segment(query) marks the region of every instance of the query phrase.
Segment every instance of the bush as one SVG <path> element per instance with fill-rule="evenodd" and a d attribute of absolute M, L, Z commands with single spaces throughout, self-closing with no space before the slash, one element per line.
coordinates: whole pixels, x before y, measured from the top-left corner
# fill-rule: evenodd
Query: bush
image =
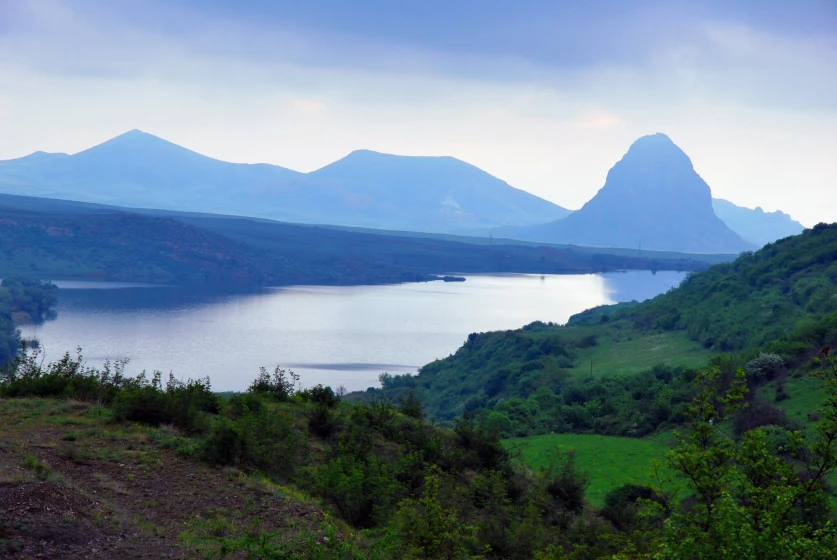
<path fill-rule="evenodd" d="M 334 412 L 326 404 L 320 403 L 315 403 L 308 409 L 307 414 L 309 421 L 309 430 L 316 435 L 323 438 L 330 436 L 336 430 L 336 424 Z"/>
<path fill-rule="evenodd" d="M 299 376 L 292 371 L 282 369 L 277 365 L 272 375 L 263 367 L 260 368 L 259 376 L 253 381 L 247 391 L 256 394 L 268 394 L 281 401 L 285 401 L 294 395 L 296 386 L 299 381 Z"/>
<path fill-rule="evenodd" d="M 739 436 L 751 430 L 759 427 L 772 425 L 781 427 L 787 425 L 787 420 L 785 412 L 770 403 L 762 401 L 754 401 L 736 415 L 733 422 L 734 432 Z"/>
<path fill-rule="evenodd" d="M 308 400 L 315 403 L 320 404 L 330 409 L 339 405 L 341 398 L 335 394 L 331 387 L 330 387 L 319 384 L 309 389 L 302 392 L 302 396 Z"/>
<path fill-rule="evenodd" d="M 23 344 L 21 350 L 12 361 L 0 368 L 0 396 L 11 397 L 51 397 L 74 398 L 81 400 L 99 400 L 109 404 L 119 391 L 137 382 L 136 379 L 125 377 L 124 369 L 129 360 L 106 361 L 101 370 L 85 366 L 80 348 L 74 359 L 67 352 L 60 360 L 43 365 L 43 350 L 39 348 L 28 349 Z"/>
<path fill-rule="evenodd" d="M 200 453 L 202 459 L 211 464 L 220 466 L 233 465 L 237 465 L 241 461 L 243 444 L 242 437 L 232 422 L 227 419 L 223 419 L 213 427 L 208 436 L 201 446 Z"/>
<path fill-rule="evenodd" d="M 399 404 L 399 411 L 403 414 L 412 418 L 418 419 L 422 419 L 424 415 L 421 401 L 416 394 L 414 388 L 410 388 L 406 397 L 403 398 Z"/>
<path fill-rule="evenodd" d="M 257 414 L 264 406 L 264 402 L 258 394 L 252 393 L 243 393 L 245 394 L 232 396 L 226 403 L 226 412 L 229 417 L 233 419 L 237 419 L 252 412 Z"/>
<path fill-rule="evenodd" d="M 589 482 L 589 476 L 579 470 L 576 464 L 574 451 L 558 452 L 551 460 L 549 466 L 541 470 L 540 477 L 546 494 L 552 498 L 554 508 L 575 513 L 579 513 L 583 510 L 585 502 L 585 491 Z"/>
<path fill-rule="evenodd" d="M 204 428 L 204 414 L 218 414 L 220 408 L 219 399 L 211 390 L 210 379 L 181 381 L 174 378 L 171 374 L 164 389 L 161 384 L 161 372 L 156 372 L 149 383 L 143 374 L 116 395 L 112 404 L 115 419 L 133 421 L 153 426 L 158 426 L 164 423 L 170 423 L 190 433 L 201 432 Z"/>
<path fill-rule="evenodd" d="M 760 353 L 756 358 L 748 362 L 744 368 L 748 381 L 757 382 L 769 381 L 779 376 L 785 369 L 785 363 L 781 356 L 771 353 Z"/>
<path fill-rule="evenodd" d="M 366 460 L 359 460 L 346 456 L 335 459 L 324 465 L 312 468 L 308 471 L 307 484 L 311 492 L 324 498 L 333 504 L 343 519 L 358 527 L 369 528 L 383 521 L 393 505 L 397 483 L 387 466 L 374 457 L 370 457 Z"/>

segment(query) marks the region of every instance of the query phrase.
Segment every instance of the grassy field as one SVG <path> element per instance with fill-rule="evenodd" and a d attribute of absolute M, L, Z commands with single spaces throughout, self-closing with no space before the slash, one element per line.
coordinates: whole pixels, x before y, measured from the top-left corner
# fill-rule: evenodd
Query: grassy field
<path fill-rule="evenodd" d="M 564 451 L 574 450 L 577 465 L 589 475 L 588 497 L 594 505 L 601 506 L 608 491 L 627 483 L 648 484 L 657 484 L 653 477 L 653 461 L 659 461 L 661 478 L 670 477 L 671 473 L 665 466 L 665 456 L 669 448 L 670 434 L 663 434 L 651 440 L 593 435 L 563 434 L 555 434 L 523 438 L 515 438 L 504 440 L 506 447 L 520 451 L 520 459 L 535 469 L 549 464 L 550 458 L 557 448 Z"/>
<path fill-rule="evenodd" d="M 576 366 L 571 372 L 580 375 L 590 375 L 591 360 L 593 365 L 593 376 L 598 377 L 623 374 L 634 374 L 649 370 L 656 365 L 682 366 L 696 368 L 705 367 L 712 355 L 710 351 L 688 338 L 685 332 L 679 331 L 641 335 L 635 332 L 622 332 L 618 329 L 597 327 L 578 327 L 578 333 L 589 329 L 591 334 L 597 334 L 598 345 L 580 351 Z"/>
<path fill-rule="evenodd" d="M 803 374 L 799 376 L 790 376 L 785 382 L 785 393 L 789 396 L 784 400 L 775 402 L 777 383 L 772 383 L 759 390 L 759 396 L 763 399 L 774 404 L 786 412 L 788 418 L 806 424 L 819 418 L 818 409 L 822 404 L 823 399 L 822 384 L 821 380 Z"/>

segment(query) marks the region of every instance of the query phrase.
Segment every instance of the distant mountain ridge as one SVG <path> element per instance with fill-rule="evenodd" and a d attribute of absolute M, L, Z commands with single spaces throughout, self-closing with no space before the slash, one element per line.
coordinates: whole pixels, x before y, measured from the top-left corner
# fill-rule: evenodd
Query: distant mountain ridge
<path fill-rule="evenodd" d="M 745 240 L 760 246 L 791 236 L 800 234 L 806 228 L 787 214 L 781 211 L 765 212 L 760 206 L 753 209 L 738 206 L 728 201 L 721 199 L 713 199 L 713 207 L 716 215 Z"/>
<path fill-rule="evenodd" d="M 19 159 L 0 161 L 0 190 L 12 194 L 49 197 L 123 206 L 231 214 L 303 223 L 322 223 L 351 226 L 424 231 L 449 231 L 466 228 L 533 224 L 564 217 L 569 211 L 512 186 L 471 165 L 451 157 L 413 157 L 382 154 L 366 150 L 355 151 L 344 158 L 311 173 L 301 173 L 275 165 L 230 163 L 210 158 L 136 129 L 74 155 L 38 152 Z"/>
<path fill-rule="evenodd" d="M 695 171 L 690 158 L 665 135 L 659 133 L 640 138 L 632 144 L 625 156 L 610 169 L 604 187 L 579 210 L 562 219 L 541 225 L 518 228 L 515 235 L 521 239 L 604 247 L 638 247 L 657 250 L 675 250 L 693 252 L 738 252 L 755 248 L 755 244 L 745 241 L 714 214 L 710 188 Z"/>

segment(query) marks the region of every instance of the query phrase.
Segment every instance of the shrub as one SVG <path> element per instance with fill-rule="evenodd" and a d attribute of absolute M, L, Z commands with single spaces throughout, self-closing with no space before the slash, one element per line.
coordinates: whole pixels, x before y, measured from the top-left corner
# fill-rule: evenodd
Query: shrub
<path fill-rule="evenodd" d="M 574 513 L 579 513 L 583 510 L 585 502 L 585 493 L 589 480 L 589 476 L 578 469 L 575 460 L 575 455 L 573 451 L 563 452 L 556 450 L 556 454 L 551 460 L 549 465 L 541 470 L 540 477 L 545 493 L 552 498 L 553 508 Z"/>
<path fill-rule="evenodd" d="M 308 409 L 307 414 L 309 421 L 309 430 L 316 435 L 324 438 L 329 436 L 336 430 L 336 425 L 334 412 L 326 404 L 320 403 L 315 403 Z"/>
<path fill-rule="evenodd" d="M 174 378 L 171 374 L 164 389 L 161 384 L 161 373 L 156 371 L 149 383 L 143 373 L 118 393 L 114 399 L 112 406 L 116 420 L 134 421 L 153 426 L 158 426 L 164 423 L 170 423 L 188 432 L 194 433 L 204 430 L 204 414 L 215 414 L 219 412 L 220 406 L 218 397 L 212 393 L 209 379 L 181 381 Z"/>
<path fill-rule="evenodd" d="M 785 370 L 785 363 L 781 356 L 771 353 L 760 353 L 756 358 L 748 362 L 744 368 L 748 381 L 758 382 L 769 381 L 775 378 Z"/>
<path fill-rule="evenodd" d="M 294 395 L 296 386 L 299 380 L 299 376 L 292 371 L 282 369 L 277 365 L 272 375 L 263 367 L 260 368 L 259 376 L 253 381 L 248 389 L 248 392 L 258 394 L 269 394 L 281 401 L 287 400 Z"/>
<path fill-rule="evenodd" d="M 404 558 L 438 559 L 439 560 L 471 558 L 469 550 L 476 547 L 475 528 L 462 524 L 458 521 L 455 509 L 443 509 L 438 499 L 439 483 L 437 476 L 429 476 L 426 482 L 422 497 L 417 500 L 404 500 L 399 505 L 395 520 L 395 526 L 402 545 L 402 554 Z"/>
<path fill-rule="evenodd" d="M 422 419 L 424 415 L 421 401 L 416 394 L 414 388 L 410 388 L 406 396 L 401 401 L 398 408 L 401 413 L 412 418 L 418 419 Z"/>
<path fill-rule="evenodd" d="M 48 480 L 52 473 L 52 469 L 33 455 L 26 455 L 24 459 L 24 467 L 30 470 L 32 470 L 38 480 Z"/>
<path fill-rule="evenodd" d="M 226 403 L 226 412 L 229 417 L 233 419 L 237 419 L 252 412 L 257 414 L 264 406 L 264 402 L 258 394 L 252 393 L 244 393 L 244 394 L 232 396 Z"/>
<path fill-rule="evenodd" d="M 604 500 L 604 507 L 600 510 L 600 514 L 618 529 L 626 532 L 638 527 L 643 521 L 640 511 L 642 501 L 652 501 L 662 505 L 665 501 L 654 489 L 648 486 L 633 484 L 626 484 L 608 491 Z"/>
<path fill-rule="evenodd" d="M 788 423 L 785 413 L 780 409 L 770 403 L 762 401 L 754 401 L 736 415 L 733 422 L 733 427 L 736 435 L 741 435 L 751 430 L 759 427 L 771 425 L 776 426 L 784 426 Z"/>
<path fill-rule="evenodd" d="M 324 465 L 310 469 L 307 484 L 312 492 L 326 499 L 333 504 L 343 519 L 356 526 L 366 528 L 371 527 L 384 520 L 387 512 L 393 505 L 397 483 L 386 465 L 373 457 L 363 460 L 358 460 L 348 456 L 341 456 Z"/>
<path fill-rule="evenodd" d="M 235 428 L 232 422 L 227 419 L 221 419 L 223 420 L 214 426 L 207 437 L 201 445 L 200 454 L 202 459 L 211 464 L 220 466 L 231 465 L 236 465 L 240 462 L 242 454 L 243 443 L 241 435 Z"/>

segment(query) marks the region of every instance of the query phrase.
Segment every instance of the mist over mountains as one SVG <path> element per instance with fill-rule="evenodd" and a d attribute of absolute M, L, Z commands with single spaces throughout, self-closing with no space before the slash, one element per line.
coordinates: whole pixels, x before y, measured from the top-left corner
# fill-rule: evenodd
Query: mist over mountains
<path fill-rule="evenodd" d="M 785 213 L 745 209 L 723 200 L 712 200 L 710 188 L 695 171 L 688 156 L 662 133 L 639 138 L 608 174 L 604 187 L 576 213 L 516 188 L 478 168 L 453 157 L 413 157 L 358 150 L 318 170 L 306 174 L 275 165 L 230 163 L 211 158 L 135 129 L 75 155 L 39 152 L 17 159 L 0 161 L 0 192 L 129 207 L 245 216 L 290 222 L 395 230 L 490 235 L 539 242 L 705 253 L 737 253 L 804 230 Z"/>

